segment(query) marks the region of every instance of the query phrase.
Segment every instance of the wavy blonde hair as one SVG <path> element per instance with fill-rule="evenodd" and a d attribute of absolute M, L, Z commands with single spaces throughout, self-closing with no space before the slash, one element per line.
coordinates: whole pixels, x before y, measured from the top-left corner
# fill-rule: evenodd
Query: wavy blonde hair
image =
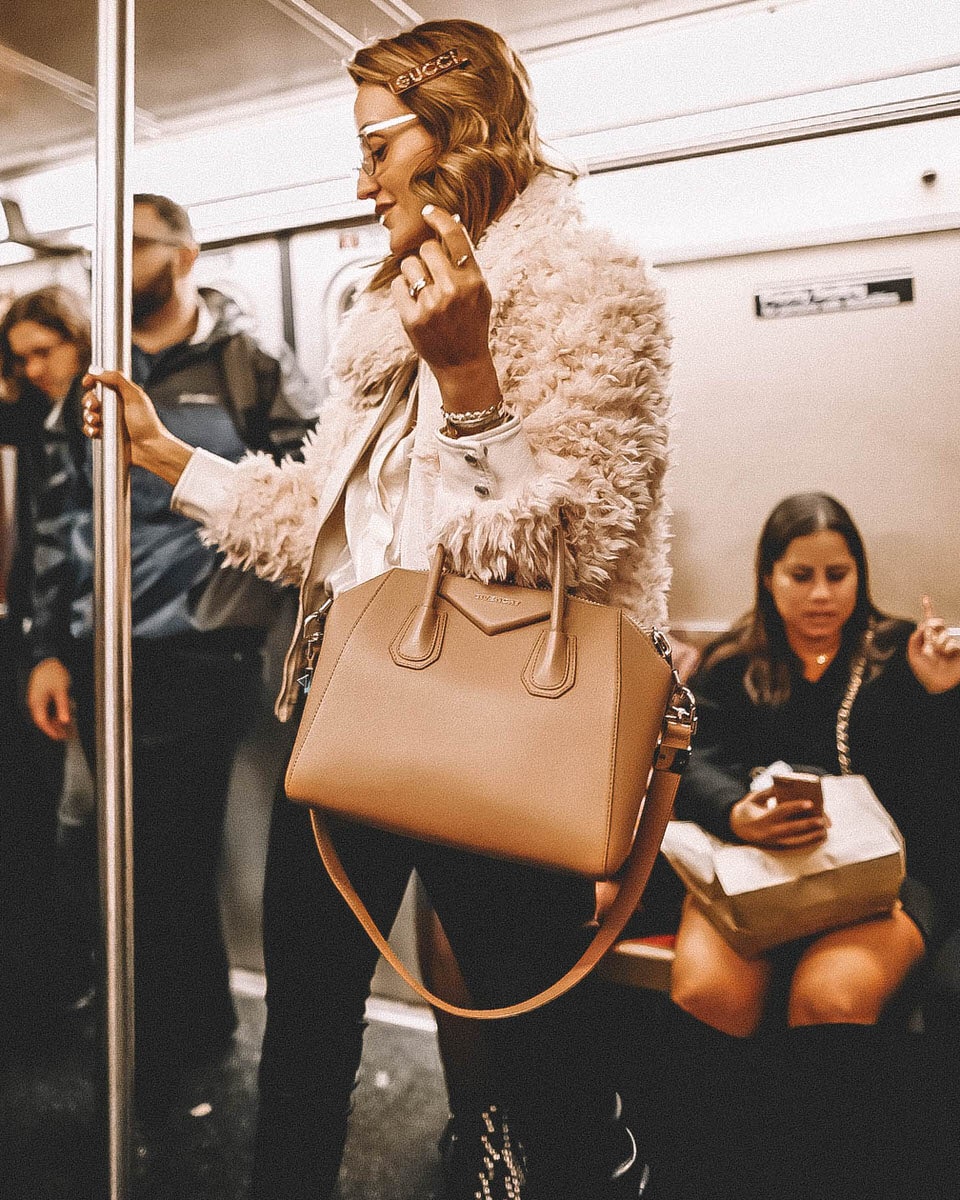
<path fill-rule="evenodd" d="M 460 215 L 474 242 L 539 172 L 556 170 L 544 157 L 535 126 L 535 112 L 527 70 L 500 35 L 485 26 L 466 20 L 430 20 L 394 37 L 381 39 L 358 51 L 347 67 L 354 82 L 387 87 L 394 78 L 453 48 L 469 63 L 430 79 L 402 93 L 401 99 L 437 143 L 436 159 L 413 176 L 410 186 L 419 199 Z M 386 286 L 399 272 L 399 261 L 392 255 L 386 259 L 369 286 L 374 289 Z"/>

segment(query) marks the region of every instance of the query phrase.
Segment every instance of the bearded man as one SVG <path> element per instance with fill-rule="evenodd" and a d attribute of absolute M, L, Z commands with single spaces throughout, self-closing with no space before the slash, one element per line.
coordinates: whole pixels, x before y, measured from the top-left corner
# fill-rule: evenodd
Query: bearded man
<path fill-rule="evenodd" d="M 142 469 L 131 467 L 131 556 L 133 701 L 136 1101 L 141 1115 L 161 1115 L 176 1098 L 179 1080 L 200 1055 L 228 1044 L 236 1024 L 220 918 L 217 879 L 230 774 L 237 747 L 259 695 L 262 641 L 281 607 L 280 588 L 226 567 L 217 551 L 201 542 L 195 522 L 170 510 L 170 487 Z M 132 275 L 132 376 L 150 393 L 166 427 L 187 441 L 235 461 L 255 450 L 279 459 L 297 451 L 315 416 L 318 400 L 285 345 L 269 351 L 238 304 L 217 290 L 197 287 L 192 275 L 199 251 L 186 210 L 163 195 L 134 196 Z M 72 497 L 61 514 L 37 525 L 31 674 L 26 698 L 35 724 L 51 739 L 63 740 L 75 718 L 88 758 L 93 758 L 96 702 L 93 669 L 93 579 L 92 458 L 88 442 L 74 466 Z"/>

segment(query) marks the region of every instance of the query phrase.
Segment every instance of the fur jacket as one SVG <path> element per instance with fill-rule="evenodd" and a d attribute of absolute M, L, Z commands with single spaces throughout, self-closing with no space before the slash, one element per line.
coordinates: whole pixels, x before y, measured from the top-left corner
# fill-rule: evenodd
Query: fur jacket
<path fill-rule="evenodd" d="M 433 433 L 440 421 L 431 414 L 429 436 L 415 437 L 408 503 L 420 507 L 420 526 L 450 551 L 454 571 L 480 579 L 512 577 L 517 583 L 533 584 L 547 577 L 552 530 L 562 511 L 570 554 L 569 577 L 583 597 L 620 603 L 645 626 L 666 621 L 668 516 L 663 493 L 667 463 L 669 338 L 664 323 L 664 301 L 636 254 L 600 231 L 586 228 L 570 180 L 545 173 L 536 178 L 480 239 L 476 256 L 493 295 L 490 343 L 507 408 L 519 415 L 540 474 L 513 496 L 451 507 L 439 496 L 440 450 Z M 314 582 L 303 590 L 316 592 L 325 531 L 336 524 L 334 511 L 344 483 L 363 454 L 392 380 L 411 377 L 417 361 L 387 289 L 364 293 L 345 320 L 331 362 L 332 388 L 317 429 L 306 437 L 302 462 L 286 460 L 279 467 L 265 454 L 243 459 L 223 504 L 205 518 L 205 537 L 220 544 L 231 564 L 252 567 L 263 576 L 303 584 L 311 564 Z M 313 611 L 315 595 L 302 596 L 303 612 Z"/>

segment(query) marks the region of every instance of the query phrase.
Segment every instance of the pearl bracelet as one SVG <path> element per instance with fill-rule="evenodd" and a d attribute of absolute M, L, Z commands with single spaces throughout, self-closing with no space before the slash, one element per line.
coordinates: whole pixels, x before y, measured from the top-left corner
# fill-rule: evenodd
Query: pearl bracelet
<path fill-rule="evenodd" d="M 460 412 L 445 411 L 445 431 L 453 431 L 448 436 L 457 436 L 473 434 L 484 432 L 497 426 L 504 420 L 506 415 L 501 398 L 496 403 L 484 409 L 472 411 Z"/>
<path fill-rule="evenodd" d="M 487 418 L 493 414 L 502 410 L 502 399 L 498 399 L 494 404 L 483 409 L 471 411 L 452 411 L 444 410 L 446 418 L 453 423 L 471 424 Z"/>

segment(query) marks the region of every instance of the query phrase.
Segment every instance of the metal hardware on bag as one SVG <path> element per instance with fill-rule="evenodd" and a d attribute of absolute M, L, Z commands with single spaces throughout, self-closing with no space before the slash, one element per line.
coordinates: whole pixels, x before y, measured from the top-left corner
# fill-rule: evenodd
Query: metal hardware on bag
<path fill-rule="evenodd" d="M 689 760 L 691 743 L 697 727 L 696 705 L 691 691 L 675 679 L 674 691 L 664 717 L 662 732 L 655 751 L 654 769 L 678 775 L 682 774 Z"/>
<path fill-rule="evenodd" d="M 655 763 L 656 769 L 665 770 L 678 775 L 682 774 L 690 758 L 690 746 L 697 727 L 696 703 L 691 690 L 682 684 L 674 671 L 674 690 L 664 718 L 664 730 L 657 748 Z"/>
<path fill-rule="evenodd" d="M 654 626 L 650 631 L 650 636 L 653 643 L 654 647 L 660 654 L 671 668 L 673 667 L 672 648 L 669 641 L 660 629 Z"/>
<path fill-rule="evenodd" d="M 673 664 L 671 647 L 668 639 L 656 626 L 649 632 L 654 647 L 671 668 L 673 688 L 669 705 L 665 713 L 662 732 L 656 750 L 654 760 L 655 769 L 681 775 L 689 760 L 691 743 L 697 727 L 696 703 L 692 691 L 683 684 Z"/>
<path fill-rule="evenodd" d="M 664 719 L 689 729 L 691 740 L 697 729 L 696 703 L 692 691 L 683 684 L 676 669 L 673 665 L 672 648 L 667 638 L 659 628 L 653 626 L 649 633 L 654 647 L 671 668 L 673 688 L 670 705 Z"/>
<path fill-rule="evenodd" d="M 307 615 L 302 623 L 301 632 L 302 649 L 304 668 L 303 673 L 296 678 L 305 695 L 309 693 L 312 676 L 322 640 L 327 616 L 333 602 L 333 597 L 329 595 L 319 609 Z"/>
<path fill-rule="evenodd" d="M 667 711 L 667 719 L 689 729 L 691 739 L 696 732 L 697 724 L 696 704 L 692 691 L 680 682 L 679 677 L 674 673 L 674 689 L 670 706 Z"/>

